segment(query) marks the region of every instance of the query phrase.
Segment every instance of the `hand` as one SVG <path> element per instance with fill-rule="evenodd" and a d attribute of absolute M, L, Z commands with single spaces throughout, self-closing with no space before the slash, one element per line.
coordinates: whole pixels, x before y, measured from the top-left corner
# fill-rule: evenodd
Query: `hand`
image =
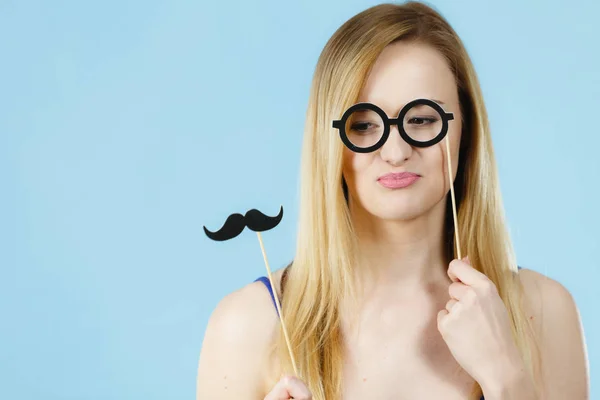
<path fill-rule="evenodd" d="M 473 268 L 470 264 L 468 258 L 461 260 L 454 259 L 450 264 L 447 273 L 453 282 L 449 287 L 450 300 L 446 303 L 446 309 L 441 310 L 438 314 L 437 321 L 438 329 L 455 359 L 467 373 L 483 386 L 497 378 L 500 372 L 520 365 L 521 359 L 512 336 L 508 313 L 494 283 L 485 275 Z"/>
<path fill-rule="evenodd" d="M 291 376 L 284 376 L 267 395 L 264 400 L 286 400 L 290 399 L 299 400 L 312 400 L 312 395 L 306 385 L 298 378 Z"/>

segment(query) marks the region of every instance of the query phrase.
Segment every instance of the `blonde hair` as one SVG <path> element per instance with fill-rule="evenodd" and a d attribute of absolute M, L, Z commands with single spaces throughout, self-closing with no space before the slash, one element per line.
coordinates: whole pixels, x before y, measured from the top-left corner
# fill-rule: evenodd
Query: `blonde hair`
<path fill-rule="evenodd" d="M 494 282 L 510 316 L 514 338 L 531 376 L 538 377 L 539 351 L 521 300 L 523 291 L 517 276 L 517 265 L 506 226 L 488 121 L 480 86 L 472 63 L 459 37 L 444 18 L 430 6 L 415 1 L 402 4 L 382 4 L 366 9 L 345 22 L 328 41 L 318 60 L 310 93 L 302 152 L 299 220 L 297 246 L 293 264 L 286 272 L 282 309 L 300 376 L 308 385 L 315 400 L 339 399 L 342 394 L 343 337 L 341 332 L 340 303 L 355 293 L 352 270 L 355 258 L 356 240 L 344 191 L 342 172 L 342 144 L 338 134 L 331 126 L 331 121 L 340 117 L 345 109 L 356 102 L 372 65 L 385 47 L 398 40 L 415 41 L 432 46 L 444 56 L 455 76 L 459 95 L 463 125 L 459 165 L 455 183 L 460 241 L 463 255 L 468 255 L 473 267 L 484 273 Z M 449 197 L 445 225 L 448 263 L 455 257 L 453 227 Z M 280 333 L 275 341 L 282 370 L 292 371 L 284 336 Z M 476 383 L 471 396 L 478 400 L 481 395 L 481 387 Z"/>

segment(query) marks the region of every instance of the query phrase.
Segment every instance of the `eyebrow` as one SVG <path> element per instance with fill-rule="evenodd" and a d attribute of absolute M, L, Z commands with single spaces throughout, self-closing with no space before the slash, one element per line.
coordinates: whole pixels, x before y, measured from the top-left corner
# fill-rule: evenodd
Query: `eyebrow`
<path fill-rule="evenodd" d="M 435 102 L 441 104 L 446 104 L 442 101 L 437 99 L 431 99 Z"/>

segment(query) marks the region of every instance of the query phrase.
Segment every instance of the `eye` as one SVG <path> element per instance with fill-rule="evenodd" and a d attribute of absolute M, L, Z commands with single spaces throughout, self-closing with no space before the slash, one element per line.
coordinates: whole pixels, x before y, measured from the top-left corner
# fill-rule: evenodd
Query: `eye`
<path fill-rule="evenodd" d="M 351 127 L 350 127 L 352 131 L 357 131 L 361 133 L 367 133 L 375 131 L 377 129 L 377 125 L 367 121 L 361 122 L 363 121 L 359 121 L 351 124 Z"/>
<path fill-rule="evenodd" d="M 410 124 L 417 125 L 424 125 L 437 122 L 437 118 L 431 117 L 413 117 L 406 121 Z"/>

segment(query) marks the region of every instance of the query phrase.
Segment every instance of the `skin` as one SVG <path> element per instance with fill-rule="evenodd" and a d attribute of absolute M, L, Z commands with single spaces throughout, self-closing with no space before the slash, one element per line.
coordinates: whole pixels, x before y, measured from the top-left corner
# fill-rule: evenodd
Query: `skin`
<path fill-rule="evenodd" d="M 388 399 L 442 398 L 450 400 L 466 399 L 475 380 L 481 384 L 486 399 L 533 399 L 532 386 L 523 372 L 523 365 L 511 336 L 507 312 L 492 282 L 469 265 L 468 259 L 454 260 L 447 266 L 443 258 L 442 233 L 446 194 L 449 190 L 444 141 L 430 148 L 413 148 L 401 139 L 396 127 L 392 127 L 389 139 L 379 151 L 366 154 L 345 152 L 343 170 L 350 194 L 350 208 L 360 241 L 361 261 L 355 272 L 364 289 L 359 310 L 342 303 L 342 327 L 345 339 L 344 400 L 372 398 Z M 208 323 L 199 362 L 197 399 L 311 399 L 310 393 L 298 378 L 284 376 L 275 387 L 269 385 L 269 372 L 273 365 L 266 355 L 278 329 L 277 316 L 269 295 L 262 283 L 256 281 L 228 295 L 218 304 Z M 586 352 L 578 311 L 571 295 L 561 284 L 532 270 L 522 269 L 519 276 L 525 288 L 527 313 L 534 322 L 544 360 L 544 399 L 589 399 L 589 387 Z M 461 123 L 456 86 L 444 59 L 434 50 L 424 45 L 400 42 L 386 48 L 377 61 L 359 98 L 377 105 L 394 118 L 404 104 L 418 97 L 441 100 L 445 110 L 456 114 L 448 133 L 454 176 L 458 163 Z M 417 172 L 422 178 L 408 188 L 392 190 L 382 187 L 376 179 L 384 173 L 401 171 Z M 281 271 L 274 275 L 278 288 Z"/>

